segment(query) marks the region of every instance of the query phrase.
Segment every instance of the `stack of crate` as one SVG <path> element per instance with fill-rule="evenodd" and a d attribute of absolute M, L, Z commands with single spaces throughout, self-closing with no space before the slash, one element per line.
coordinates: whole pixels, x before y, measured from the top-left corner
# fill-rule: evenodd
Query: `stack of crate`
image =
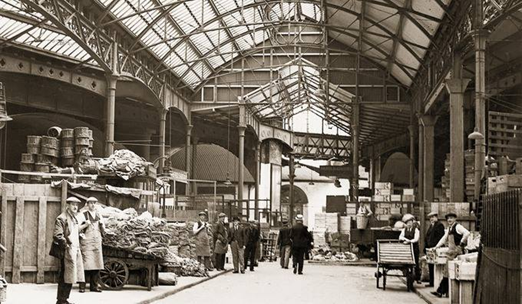
<path fill-rule="evenodd" d="M 340 216 L 339 221 L 339 230 L 341 234 L 350 234 L 351 227 L 351 223 L 352 217 L 350 216 Z"/>
<path fill-rule="evenodd" d="M 440 202 L 436 203 L 431 203 L 431 212 L 437 212 L 439 216 L 440 217 L 444 217 L 447 213 L 452 212 L 456 213 L 456 214 L 458 218 L 469 217 L 470 215 L 470 203 L 466 202 Z"/>
<path fill-rule="evenodd" d="M 375 185 L 375 190 L 373 198 L 373 201 L 378 202 L 389 202 L 391 201 L 391 197 L 393 193 L 393 183 L 385 182 L 376 182 Z"/>
<path fill-rule="evenodd" d="M 464 155 L 465 157 L 465 193 L 467 197 L 467 201 L 472 201 L 474 196 L 474 188 L 475 190 L 474 183 L 475 185 L 474 170 L 475 169 L 474 162 L 475 158 L 474 149 L 469 149 L 471 150 L 466 150 Z"/>
<path fill-rule="evenodd" d="M 339 230 L 339 214 L 337 213 L 316 213 L 315 216 L 315 230 L 326 231 L 331 233 L 334 232 L 338 232 Z"/>

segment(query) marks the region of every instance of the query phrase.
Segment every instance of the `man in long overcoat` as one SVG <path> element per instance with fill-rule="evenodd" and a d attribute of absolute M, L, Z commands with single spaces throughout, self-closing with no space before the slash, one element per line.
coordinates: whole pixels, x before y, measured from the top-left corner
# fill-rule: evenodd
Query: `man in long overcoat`
<path fill-rule="evenodd" d="M 79 231 L 84 229 L 90 222 L 86 221 L 84 225 L 80 225 L 77 218 L 79 199 L 71 197 L 66 200 L 67 204 L 66 210 L 56 218 L 50 255 L 60 259 L 60 266 L 57 296 L 57 304 L 69 304 L 68 299 L 73 285 L 77 282 L 84 282 L 84 274 L 83 263 L 79 240 Z"/>
<path fill-rule="evenodd" d="M 102 245 L 102 235 L 104 230 L 100 215 L 97 211 L 97 199 L 93 197 L 89 197 L 86 202 L 87 209 L 83 213 L 84 219 L 89 221 L 90 223 L 83 231 L 83 238 L 80 239 L 81 251 L 83 258 L 83 264 L 86 277 L 89 276 L 90 280 L 89 290 L 93 292 L 101 292 L 98 283 L 100 270 L 104 268 Z M 85 282 L 80 283 L 80 292 L 85 292 Z"/>
<path fill-rule="evenodd" d="M 218 215 L 218 221 L 215 226 L 213 233 L 214 254 L 215 254 L 216 265 L 215 266 L 216 270 L 224 270 L 225 260 L 225 255 L 228 249 L 228 235 L 227 230 L 225 227 L 224 220 L 226 216 L 223 212 Z"/>
<path fill-rule="evenodd" d="M 298 273 L 299 275 L 303 275 L 304 258 L 305 254 L 310 248 L 313 244 L 312 241 L 312 237 L 309 231 L 307 226 L 303 225 L 303 216 L 300 214 L 295 217 L 296 223 L 291 229 L 290 233 L 290 237 L 292 244 L 292 251 L 294 274 Z"/>

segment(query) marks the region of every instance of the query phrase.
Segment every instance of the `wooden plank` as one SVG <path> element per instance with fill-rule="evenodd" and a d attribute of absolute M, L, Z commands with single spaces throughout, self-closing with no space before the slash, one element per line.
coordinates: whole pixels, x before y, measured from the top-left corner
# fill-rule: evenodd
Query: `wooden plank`
<path fill-rule="evenodd" d="M 6 235 L 7 233 L 7 199 L 6 190 L 2 184 L 2 194 L 0 210 L 2 211 L 1 217 L 0 228 L 0 244 L 6 245 L 7 241 Z M 0 251 L 0 276 L 5 276 L 6 258 L 6 253 Z"/>
<path fill-rule="evenodd" d="M 33 273 L 38 271 L 38 267 L 36 266 L 23 266 L 19 269 L 22 273 L 27 272 L 33 272 Z M 60 267 L 58 266 L 46 266 L 42 269 L 46 272 L 56 272 L 60 270 Z M 8 273 L 12 272 L 13 268 L 12 266 L 7 266 L 5 269 L 7 273 Z"/>
<path fill-rule="evenodd" d="M 35 202 L 39 201 L 39 200 L 41 196 L 25 196 L 24 194 L 24 201 L 35 201 Z M 50 202 L 59 202 L 61 201 L 61 197 L 47 197 L 47 201 Z M 7 198 L 7 200 L 12 201 L 16 200 L 17 196 L 8 195 Z"/>
<path fill-rule="evenodd" d="M 61 211 L 64 212 L 66 208 L 66 203 L 68 187 L 68 184 L 66 180 L 62 180 L 61 187 Z"/>
<path fill-rule="evenodd" d="M 24 211 L 24 201 L 23 197 L 17 197 L 16 202 L 15 221 L 14 242 L 13 263 L 12 282 L 16 284 L 20 283 L 20 271 L 23 255 L 23 250 L 24 246 L 23 235 Z"/>
<path fill-rule="evenodd" d="M 37 269 L 38 267 L 36 282 L 38 284 L 44 284 L 44 271 L 46 255 L 46 226 L 47 204 L 47 197 L 43 196 L 39 199 L 38 220 L 38 231 L 37 262 Z"/>

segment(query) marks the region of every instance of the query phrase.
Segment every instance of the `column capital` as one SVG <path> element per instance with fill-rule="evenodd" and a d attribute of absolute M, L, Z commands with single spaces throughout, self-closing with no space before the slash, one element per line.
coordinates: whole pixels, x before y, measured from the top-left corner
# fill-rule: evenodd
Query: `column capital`
<path fill-rule="evenodd" d="M 193 125 L 191 124 L 190 124 L 186 125 L 186 127 L 187 135 L 191 135 L 191 132 L 193 128 Z"/>
<path fill-rule="evenodd" d="M 445 86 L 449 94 L 463 94 L 465 91 L 467 86 L 471 79 L 467 78 L 457 78 L 453 79 L 449 79 L 445 81 Z"/>
<path fill-rule="evenodd" d="M 247 128 L 245 125 L 240 125 L 237 127 L 239 132 L 239 136 L 243 136 L 243 137 L 245 136 L 245 132 Z"/>
<path fill-rule="evenodd" d="M 118 78 L 118 76 L 114 74 L 107 74 L 106 76 L 107 88 L 111 90 L 115 90 L 116 89 L 116 85 Z"/>
<path fill-rule="evenodd" d="M 433 127 L 436 123 L 438 119 L 438 116 L 427 115 L 423 115 L 419 117 L 419 119 L 424 127 Z"/>

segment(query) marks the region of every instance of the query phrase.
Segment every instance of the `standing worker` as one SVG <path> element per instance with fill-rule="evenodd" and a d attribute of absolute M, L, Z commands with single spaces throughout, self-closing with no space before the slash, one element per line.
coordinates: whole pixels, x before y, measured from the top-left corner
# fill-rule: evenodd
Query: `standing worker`
<path fill-rule="evenodd" d="M 437 212 L 432 212 L 428 214 L 428 216 L 430 221 L 430 225 L 427 231 L 426 238 L 425 246 L 425 250 L 427 250 L 435 247 L 443 236 L 444 236 L 445 232 L 444 224 L 439 221 Z M 428 264 L 429 270 L 429 283 L 427 287 L 434 287 L 434 264 L 430 263 Z"/>
<path fill-rule="evenodd" d="M 247 241 L 247 237 L 245 229 L 240 225 L 240 218 L 236 216 L 233 219 L 233 225 L 230 231 L 229 236 L 229 242 L 232 254 L 234 269 L 233 273 L 245 273 L 244 268 L 244 253 L 245 245 Z"/>
<path fill-rule="evenodd" d="M 85 272 L 85 277 L 89 276 L 90 280 L 90 291 L 95 292 L 101 292 L 98 283 L 100 270 L 104 268 L 102 245 L 102 235 L 104 232 L 104 228 L 99 214 L 96 209 L 97 208 L 96 203 L 99 201 L 93 197 L 89 197 L 86 201 L 87 210 L 83 212 L 84 220 L 91 222 L 83 231 L 84 236 L 80 241 L 80 245 L 83 258 L 83 264 Z M 86 283 L 81 281 L 79 289 L 81 293 L 85 292 Z"/>
<path fill-rule="evenodd" d="M 291 229 L 290 234 L 290 239 L 292 243 L 291 251 L 293 258 L 293 273 L 301 275 L 303 274 L 304 261 L 304 257 L 305 253 L 309 250 L 310 246 L 313 245 L 311 235 L 309 231 L 308 232 L 308 227 L 303 224 L 303 215 L 299 214 L 295 217 L 296 223 Z"/>
<path fill-rule="evenodd" d="M 216 263 L 215 268 L 222 271 L 226 269 L 224 267 L 225 265 L 225 256 L 227 252 L 228 248 L 228 233 L 225 227 L 224 222 L 226 216 L 223 212 L 218 215 L 218 221 L 215 226 L 213 233 L 213 237 L 214 251 Z"/>
<path fill-rule="evenodd" d="M 256 251 L 257 243 L 259 239 L 260 233 L 255 222 L 255 220 L 251 220 L 248 228 L 247 229 L 247 240 L 244 257 L 244 264 L 245 268 L 249 265 L 250 271 L 254 271 Z"/>
<path fill-rule="evenodd" d="M 398 239 L 406 244 L 412 244 L 414 253 L 415 265 L 415 280 L 420 282 L 420 272 L 419 257 L 420 251 L 419 246 L 420 232 L 418 228 L 414 224 L 415 217 L 411 214 L 405 214 L 402 220 L 406 225 L 406 227 L 402 229 L 401 233 Z"/>
<path fill-rule="evenodd" d="M 289 261 L 291 252 L 292 244 L 290 237 L 291 228 L 288 225 L 288 219 L 283 217 L 282 222 L 283 226 L 279 232 L 277 241 L 277 245 L 280 251 L 280 264 L 283 269 L 288 269 Z"/>
<path fill-rule="evenodd" d="M 463 250 L 470 234 L 468 230 L 459 223 L 457 221 L 457 215 L 451 212 L 445 215 L 448 224 L 448 228 L 445 232 L 444 236 L 440 240 L 434 248 L 440 248 L 447 243 L 449 249 L 447 253 L 448 257 L 448 261 L 454 260 L 457 256 L 463 254 Z M 431 293 L 441 298 L 443 295 L 447 295 L 449 288 L 448 273 L 447 269 L 446 269 L 442 280 L 439 285 L 437 291 Z"/>
<path fill-rule="evenodd" d="M 203 211 L 199 213 L 199 221 L 194 224 L 193 229 L 193 233 L 195 237 L 196 253 L 197 259 L 199 263 L 203 263 L 206 269 L 209 270 L 211 269 L 210 260 L 210 253 L 209 232 L 209 228 L 208 223 L 206 219 L 207 214 Z"/>
<path fill-rule="evenodd" d="M 66 201 L 67 205 L 66 210 L 59 215 L 56 219 L 53 234 L 53 241 L 51 246 L 50 255 L 60 260 L 60 268 L 58 281 L 57 298 L 57 304 L 69 304 L 68 300 L 72 288 L 72 284 L 79 282 L 84 282 L 84 273 L 82 255 L 80 250 L 79 235 L 79 231 L 87 227 L 90 223 L 88 220 L 81 226 L 77 218 L 78 206 L 80 200 L 74 197 L 69 197 Z"/>

